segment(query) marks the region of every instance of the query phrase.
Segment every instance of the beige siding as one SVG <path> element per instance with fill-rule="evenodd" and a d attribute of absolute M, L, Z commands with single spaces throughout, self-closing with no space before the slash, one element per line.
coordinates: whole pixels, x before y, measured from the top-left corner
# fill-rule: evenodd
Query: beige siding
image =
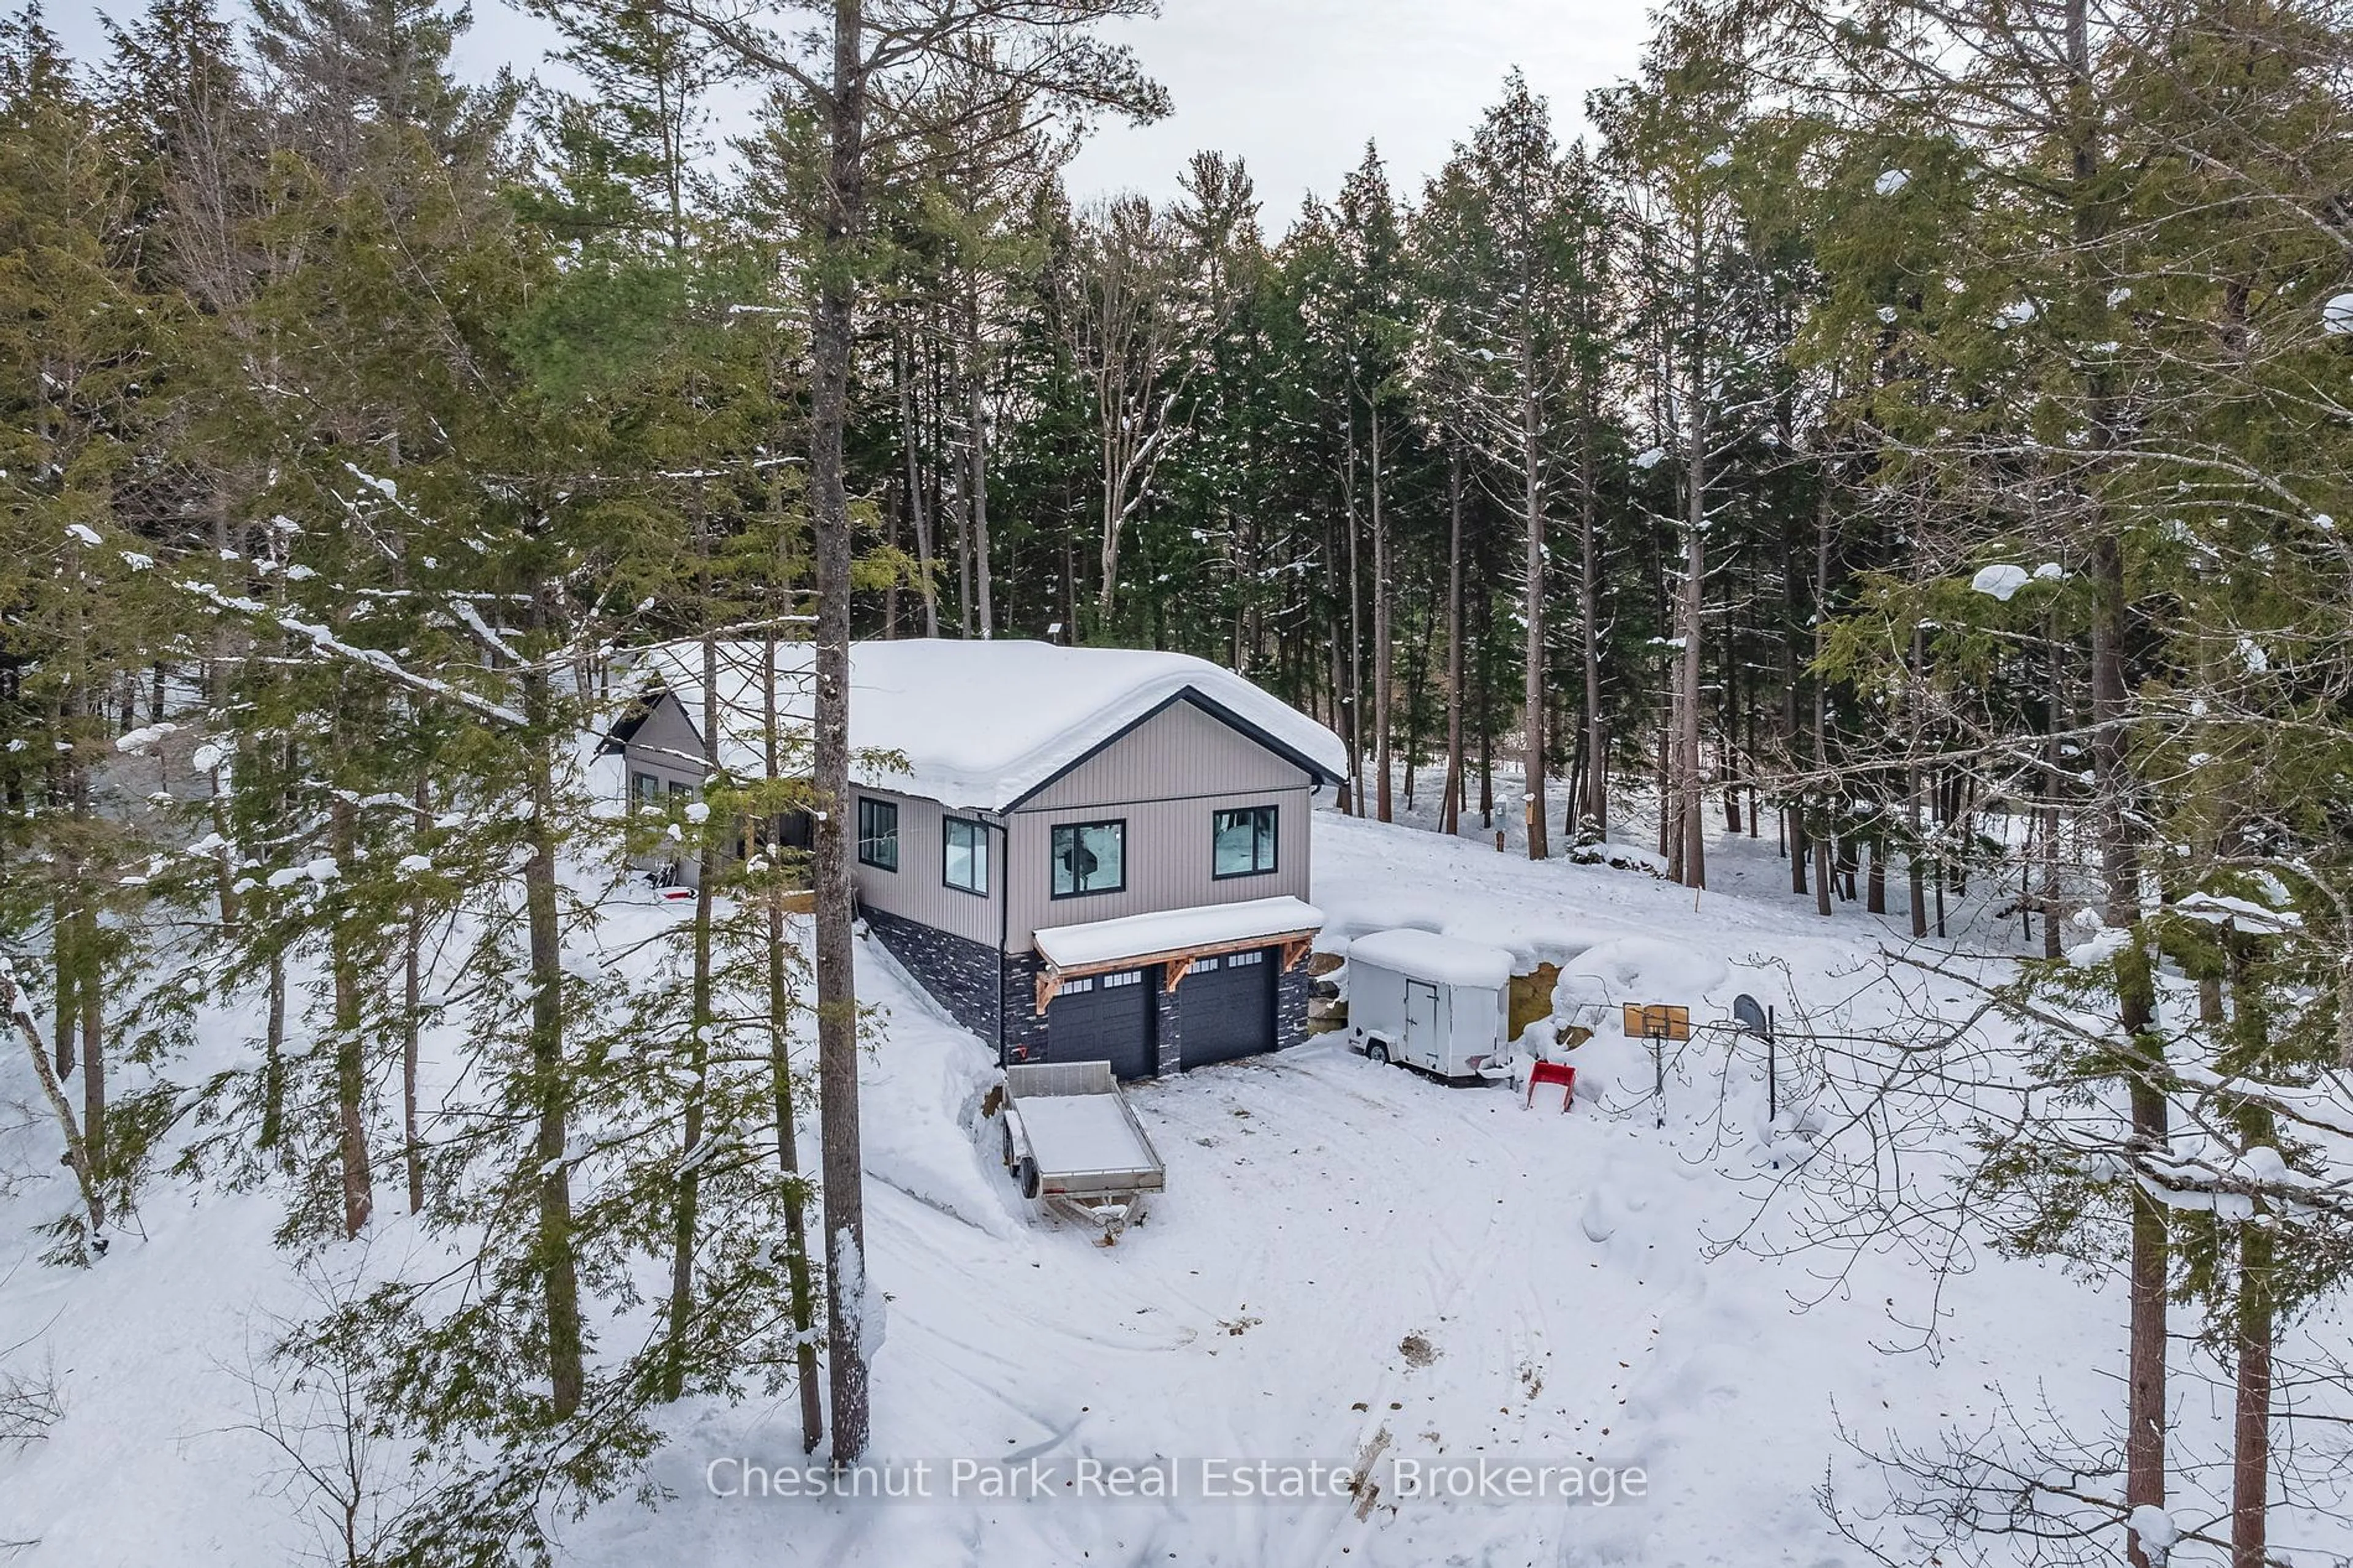
<path fill-rule="evenodd" d="M 650 773 L 665 781 L 691 784 L 699 790 L 706 771 L 699 760 L 706 754 L 696 731 L 675 699 L 665 696 L 657 700 L 625 747 L 625 755 L 629 773 Z"/>
<path fill-rule="evenodd" d="M 1308 897 L 1310 791 L 1301 784 L 1288 789 L 1242 792 L 1018 814 L 1011 818 L 1011 852 L 1007 882 L 1014 900 L 1007 939 L 1008 951 L 1023 952 L 1032 944 L 1035 930 L 1176 909 L 1287 895 Z M 1124 819 L 1125 888 L 1120 892 L 1051 898 L 1051 826 L 1109 818 Z M 1220 808 L 1261 805 L 1278 806 L 1277 870 L 1270 874 L 1217 879 L 1212 873 L 1212 813 Z"/>
<path fill-rule="evenodd" d="M 1171 704 L 1021 805 L 1023 812 L 1057 811 L 1134 802 L 1303 788 L 1309 781 L 1302 769 L 1187 700 Z"/>
<path fill-rule="evenodd" d="M 700 795 L 706 771 L 693 760 L 702 754 L 700 738 L 675 700 L 666 696 L 657 700 L 624 748 L 623 800 L 631 812 L 637 808 L 636 775 L 650 774 L 659 780 L 665 801 L 673 786 L 683 785 Z M 633 856 L 628 864 L 637 870 L 650 873 L 665 872 L 683 885 L 693 886 L 699 879 L 699 862 L 674 849 L 657 849 Z"/>
<path fill-rule="evenodd" d="M 942 818 L 948 814 L 938 802 L 858 788 L 854 795 L 893 802 L 898 806 L 899 868 L 894 873 L 856 861 L 856 807 L 852 805 L 849 826 L 852 837 L 853 878 L 860 904 L 994 946 L 998 942 L 1004 880 L 1002 832 L 993 825 L 989 827 L 990 895 L 986 898 L 945 885 Z"/>
<path fill-rule="evenodd" d="M 1009 818 L 1010 849 L 1005 881 L 1012 900 L 1006 943 L 1010 952 L 1029 950 L 1036 930 L 1194 906 L 1309 893 L 1310 777 L 1304 771 L 1191 703 L 1174 703 L 1042 791 Z M 1125 889 L 1119 892 L 1056 899 L 1051 896 L 1051 826 L 1104 819 L 1124 820 Z M 1257 805 L 1278 806 L 1277 868 L 1274 873 L 1219 879 L 1213 876 L 1211 826 L 1215 810 Z"/>

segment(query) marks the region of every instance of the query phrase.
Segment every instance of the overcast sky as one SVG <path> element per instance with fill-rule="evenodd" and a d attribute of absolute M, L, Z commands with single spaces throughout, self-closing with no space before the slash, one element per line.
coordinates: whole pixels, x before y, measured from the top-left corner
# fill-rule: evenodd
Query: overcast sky
<path fill-rule="evenodd" d="M 1415 193 L 1497 96 L 1506 71 L 1516 64 L 1552 105 L 1564 141 L 1580 130 L 1582 96 L 1632 71 L 1646 25 L 1644 0 L 1163 0 L 1163 16 L 1121 27 L 1147 69 L 1171 89 L 1175 115 L 1149 128 L 1103 127 L 1082 153 L 1069 181 L 1078 199 L 1131 188 L 1158 197 L 1174 194 L 1176 174 L 1192 151 L 1213 147 L 1244 158 L 1257 183 L 1267 229 L 1280 233 L 1310 190 L 1328 199 L 1369 138 L 1377 142 L 1399 188 Z M 550 30 L 500 0 L 475 0 L 476 27 L 460 47 L 463 74 L 480 78 L 508 63 L 524 74 L 538 69 Z M 48 16 L 77 56 L 96 54 L 100 30 L 86 0 L 54 0 Z M 104 8 L 118 15 L 135 9 L 136 0 L 111 0 Z"/>

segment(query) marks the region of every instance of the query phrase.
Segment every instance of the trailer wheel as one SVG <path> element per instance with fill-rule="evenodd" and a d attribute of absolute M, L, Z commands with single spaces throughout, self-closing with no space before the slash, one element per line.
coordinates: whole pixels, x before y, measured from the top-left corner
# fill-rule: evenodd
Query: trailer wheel
<path fill-rule="evenodd" d="M 1040 1176 L 1034 1160 L 1025 1156 L 1017 1161 L 1014 1167 L 1014 1176 L 1018 1190 L 1025 1200 L 1036 1200 L 1040 1193 Z"/>
<path fill-rule="evenodd" d="M 1377 1040 L 1367 1042 L 1365 1050 L 1366 1059 L 1369 1062 L 1384 1065 L 1388 1064 L 1391 1058 L 1386 1043 Z"/>

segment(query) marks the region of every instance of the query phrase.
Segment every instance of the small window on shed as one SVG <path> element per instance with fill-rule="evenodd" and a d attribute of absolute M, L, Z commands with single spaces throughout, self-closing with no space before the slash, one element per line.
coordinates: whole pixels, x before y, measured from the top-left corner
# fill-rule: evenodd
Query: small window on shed
<path fill-rule="evenodd" d="M 649 773 L 638 772 L 631 773 L 632 804 L 638 807 L 659 807 L 662 795 L 662 781 L 656 775 Z"/>

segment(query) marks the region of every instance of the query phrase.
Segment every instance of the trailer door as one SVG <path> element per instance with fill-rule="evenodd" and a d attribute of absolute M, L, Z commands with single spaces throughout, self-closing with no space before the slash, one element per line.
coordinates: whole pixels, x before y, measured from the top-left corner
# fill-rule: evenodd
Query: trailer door
<path fill-rule="evenodd" d="M 1405 1056 L 1409 1061 L 1426 1068 L 1436 1068 L 1444 1045 L 1437 987 L 1433 984 L 1409 979 L 1406 986 Z"/>

